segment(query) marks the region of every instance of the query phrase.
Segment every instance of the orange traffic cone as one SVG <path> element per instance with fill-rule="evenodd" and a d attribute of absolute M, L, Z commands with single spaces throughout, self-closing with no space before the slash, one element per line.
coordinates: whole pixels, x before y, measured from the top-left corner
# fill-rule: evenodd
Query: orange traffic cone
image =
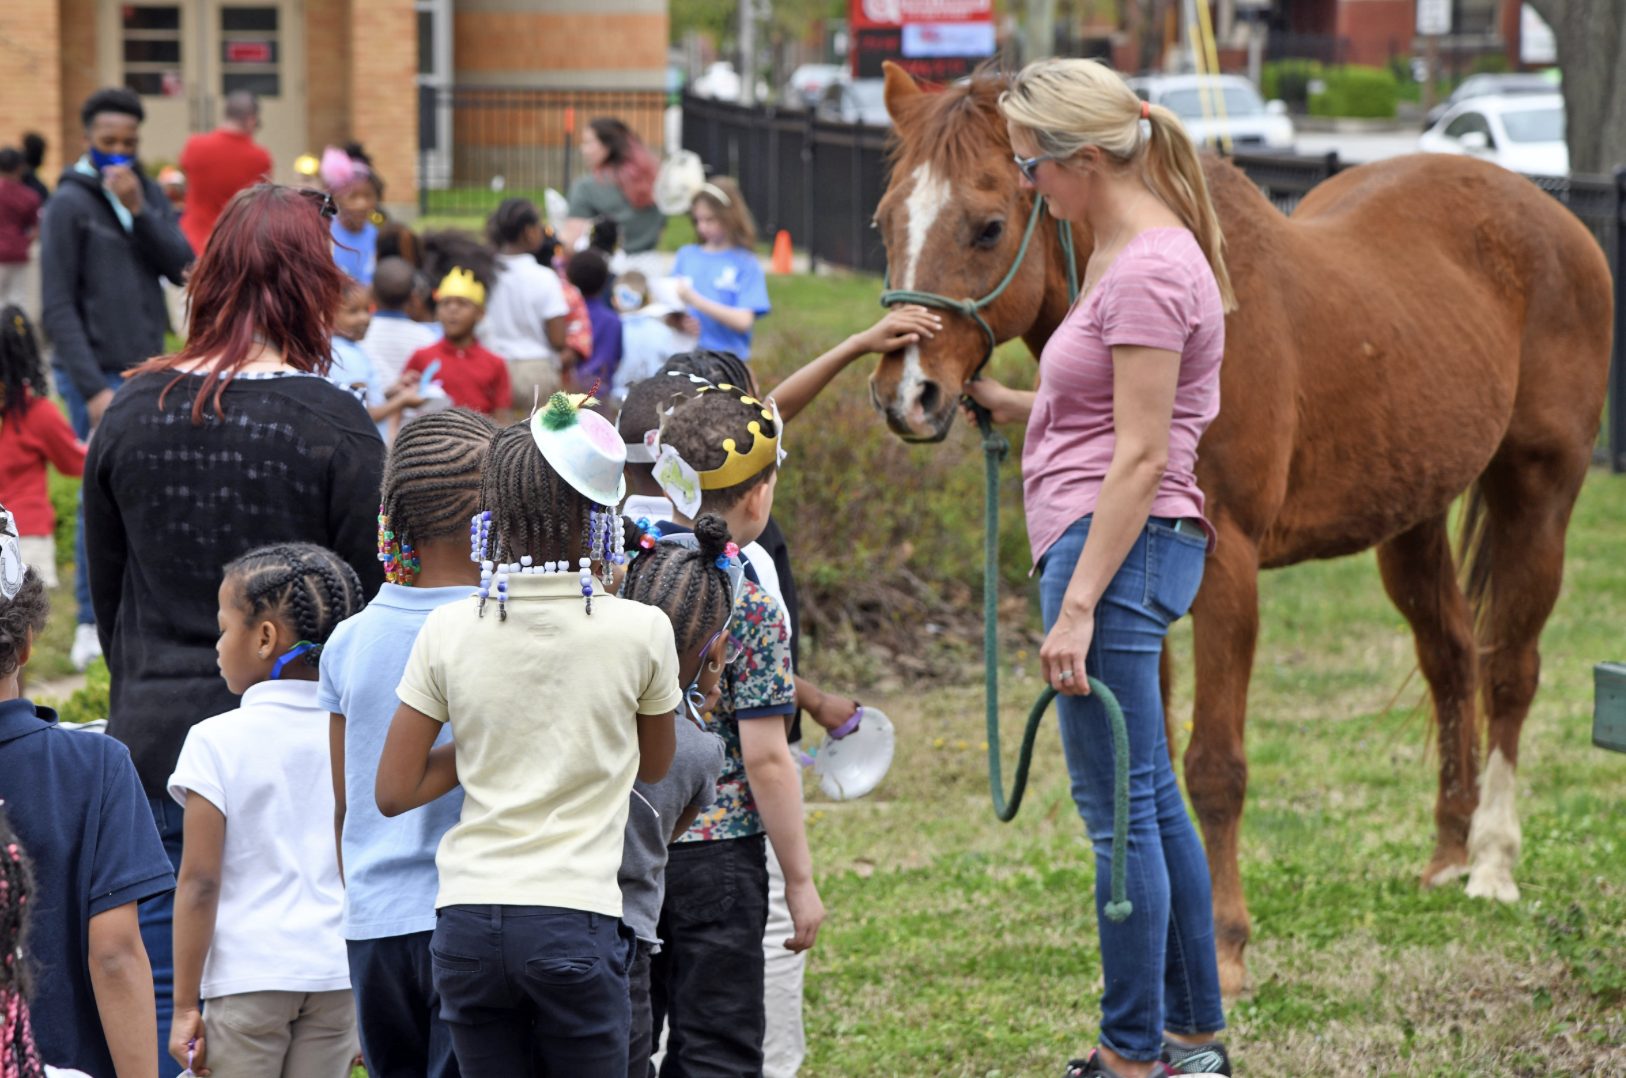
<path fill-rule="evenodd" d="M 782 229 L 777 232 L 774 243 L 771 261 L 771 273 L 783 275 L 792 273 L 792 249 L 791 238 L 788 230 Z"/>

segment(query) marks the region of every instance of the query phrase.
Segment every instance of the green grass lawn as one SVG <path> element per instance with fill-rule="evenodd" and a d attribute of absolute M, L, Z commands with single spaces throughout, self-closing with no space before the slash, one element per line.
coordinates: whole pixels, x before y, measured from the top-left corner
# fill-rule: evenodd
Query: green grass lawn
<path fill-rule="evenodd" d="M 1254 922 L 1250 991 L 1230 1008 L 1230 1040 L 1244 1075 L 1624 1075 L 1626 1060 L 1626 759 L 1589 746 L 1592 664 L 1626 655 L 1625 481 L 1597 472 L 1588 481 L 1571 529 L 1565 591 L 1545 633 L 1543 683 L 1524 734 L 1518 785 L 1524 840 L 1516 906 L 1467 900 L 1460 885 L 1422 892 L 1416 882 L 1431 848 L 1436 759 L 1409 633 L 1385 598 L 1370 554 L 1270 573 L 1262 579 L 1262 633 L 1249 703 L 1250 796 L 1244 821 L 1243 872 Z M 810 672 L 830 688 L 852 692 L 891 715 L 900 739 L 892 775 L 870 799 L 839 805 L 809 798 L 810 841 L 829 917 L 807 969 L 808 1077 L 1050 1075 L 1094 1041 L 1100 978 L 1092 901 L 1093 864 L 1068 792 L 1053 721 L 1042 731 L 1029 796 L 1015 824 L 996 823 L 988 804 L 980 680 L 975 648 L 981 479 L 977 441 L 961 424 L 942 446 L 908 448 L 886 434 L 866 399 L 867 362 L 848 372 L 791 427 L 776 509 L 797 552 Z M 879 316 L 874 278 L 771 278 L 775 312 L 760 324 L 756 362 L 767 383 Z M 1006 657 L 1006 743 L 1037 690 L 1017 478 L 1014 461 L 1005 470 L 1002 563 L 1015 642 Z M 71 593 L 64 587 L 34 669 L 60 671 L 72 626 Z M 1190 734 L 1190 632 L 1176 625 L 1178 731 Z M 1031 376 L 1020 344 L 1001 349 L 993 370 L 1013 379 Z"/>

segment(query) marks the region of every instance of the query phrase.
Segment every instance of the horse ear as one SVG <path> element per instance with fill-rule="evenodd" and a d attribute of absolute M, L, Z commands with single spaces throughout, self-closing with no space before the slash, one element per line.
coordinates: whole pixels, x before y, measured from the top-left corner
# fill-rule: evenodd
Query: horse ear
<path fill-rule="evenodd" d="M 899 65 L 889 60 L 883 62 L 884 88 L 884 105 L 895 123 L 901 120 L 909 102 L 918 97 L 922 92 L 913 77 Z"/>

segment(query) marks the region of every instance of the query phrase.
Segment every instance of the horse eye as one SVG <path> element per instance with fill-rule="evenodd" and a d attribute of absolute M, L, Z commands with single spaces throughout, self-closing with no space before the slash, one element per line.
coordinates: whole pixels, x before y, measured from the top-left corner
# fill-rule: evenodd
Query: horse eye
<path fill-rule="evenodd" d="M 975 241 L 976 246 L 984 248 L 991 248 L 999 241 L 1003 232 L 1003 222 L 999 220 L 988 221 L 982 228 Z"/>

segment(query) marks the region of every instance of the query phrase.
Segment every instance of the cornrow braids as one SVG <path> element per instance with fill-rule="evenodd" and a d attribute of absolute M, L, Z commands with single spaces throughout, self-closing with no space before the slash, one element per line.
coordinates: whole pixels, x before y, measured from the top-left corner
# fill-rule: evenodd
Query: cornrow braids
<path fill-rule="evenodd" d="M 548 464 L 532 437 L 528 422 L 519 422 L 502 430 L 492 439 L 481 480 L 480 503 L 491 514 L 490 529 L 496 546 L 483 556 L 499 565 L 529 557 L 535 563 L 561 561 L 573 566 L 590 551 L 589 537 L 593 504 L 574 489 Z"/>
<path fill-rule="evenodd" d="M 238 583 L 241 598 L 250 618 L 269 617 L 281 621 L 299 641 L 313 645 L 300 657 L 310 666 L 317 667 L 321 649 L 339 623 L 359 612 L 365 604 L 359 579 L 353 568 L 336 553 L 312 543 L 285 543 L 260 548 L 243 555 L 226 566 L 225 577 Z"/>
<path fill-rule="evenodd" d="M 19 592 L 8 602 L 0 598 L 0 678 L 8 678 L 18 670 L 21 664 L 21 655 L 27 643 L 30 630 L 36 638 L 43 632 L 49 615 L 51 601 L 41 578 L 34 569 L 28 568 Z"/>
<path fill-rule="evenodd" d="M 756 388 L 755 377 L 749 365 L 735 353 L 721 350 L 698 349 L 672 355 L 663 366 L 660 373 L 675 372 L 694 375 L 715 383 L 727 383 L 748 388 L 755 394 Z"/>
<path fill-rule="evenodd" d="M 28 390 L 36 397 L 43 399 L 50 395 L 44 365 L 32 324 L 23 310 L 15 305 L 7 305 L 0 313 L 0 411 L 20 416 L 27 405 Z"/>
<path fill-rule="evenodd" d="M 2 808 L 0 808 L 0 1078 L 43 1078 L 44 1068 L 33 1036 L 26 998 L 30 989 L 30 975 L 25 963 L 29 902 L 33 895 L 33 879 L 30 864 Z"/>
<path fill-rule="evenodd" d="M 699 550 L 669 542 L 656 542 L 646 547 L 631 561 L 619 595 L 663 610 L 671 621 L 679 655 L 688 655 L 702 646 L 727 620 L 733 599 L 729 575 L 716 564 L 730 541 L 729 528 L 720 516 L 705 513 L 695 523 L 694 532 L 699 544 Z M 641 546 L 637 540 L 628 546 Z"/>
<path fill-rule="evenodd" d="M 529 199 L 511 197 L 503 200 L 487 221 L 486 230 L 488 240 L 494 246 L 499 248 L 518 242 L 530 226 L 540 224 L 541 220 L 537 207 Z"/>
<path fill-rule="evenodd" d="M 480 506 L 482 465 L 499 428 L 486 416 L 466 409 L 456 408 L 414 418 L 401 429 L 389 452 L 381 488 L 379 523 L 379 550 L 389 582 L 409 586 L 418 573 L 416 547 L 424 542 L 458 535 Z"/>
<path fill-rule="evenodd" d="M 746 403 L 730 383 L 719 383 L 715 391 L 703 391 L 690 400 L 680 403 L 662 423 L 660 439 L 663 445 L 670 445 L 691 466 L 699 472 L 711 471 L 722 466 L 729 457 L 723 441 L 733 439 L 736 454 L 745 455 L 752 450 L 756 437 L 748 427 L 754 421 L 766 434 L 771 422 L 762 418 L 763 405 Z M 777 461 L 730 487 L 702 491 L 702 507 L 711 511 L 727 511 L 737 505 L 748 493 L 768 480 L 778 470 Z"/>

